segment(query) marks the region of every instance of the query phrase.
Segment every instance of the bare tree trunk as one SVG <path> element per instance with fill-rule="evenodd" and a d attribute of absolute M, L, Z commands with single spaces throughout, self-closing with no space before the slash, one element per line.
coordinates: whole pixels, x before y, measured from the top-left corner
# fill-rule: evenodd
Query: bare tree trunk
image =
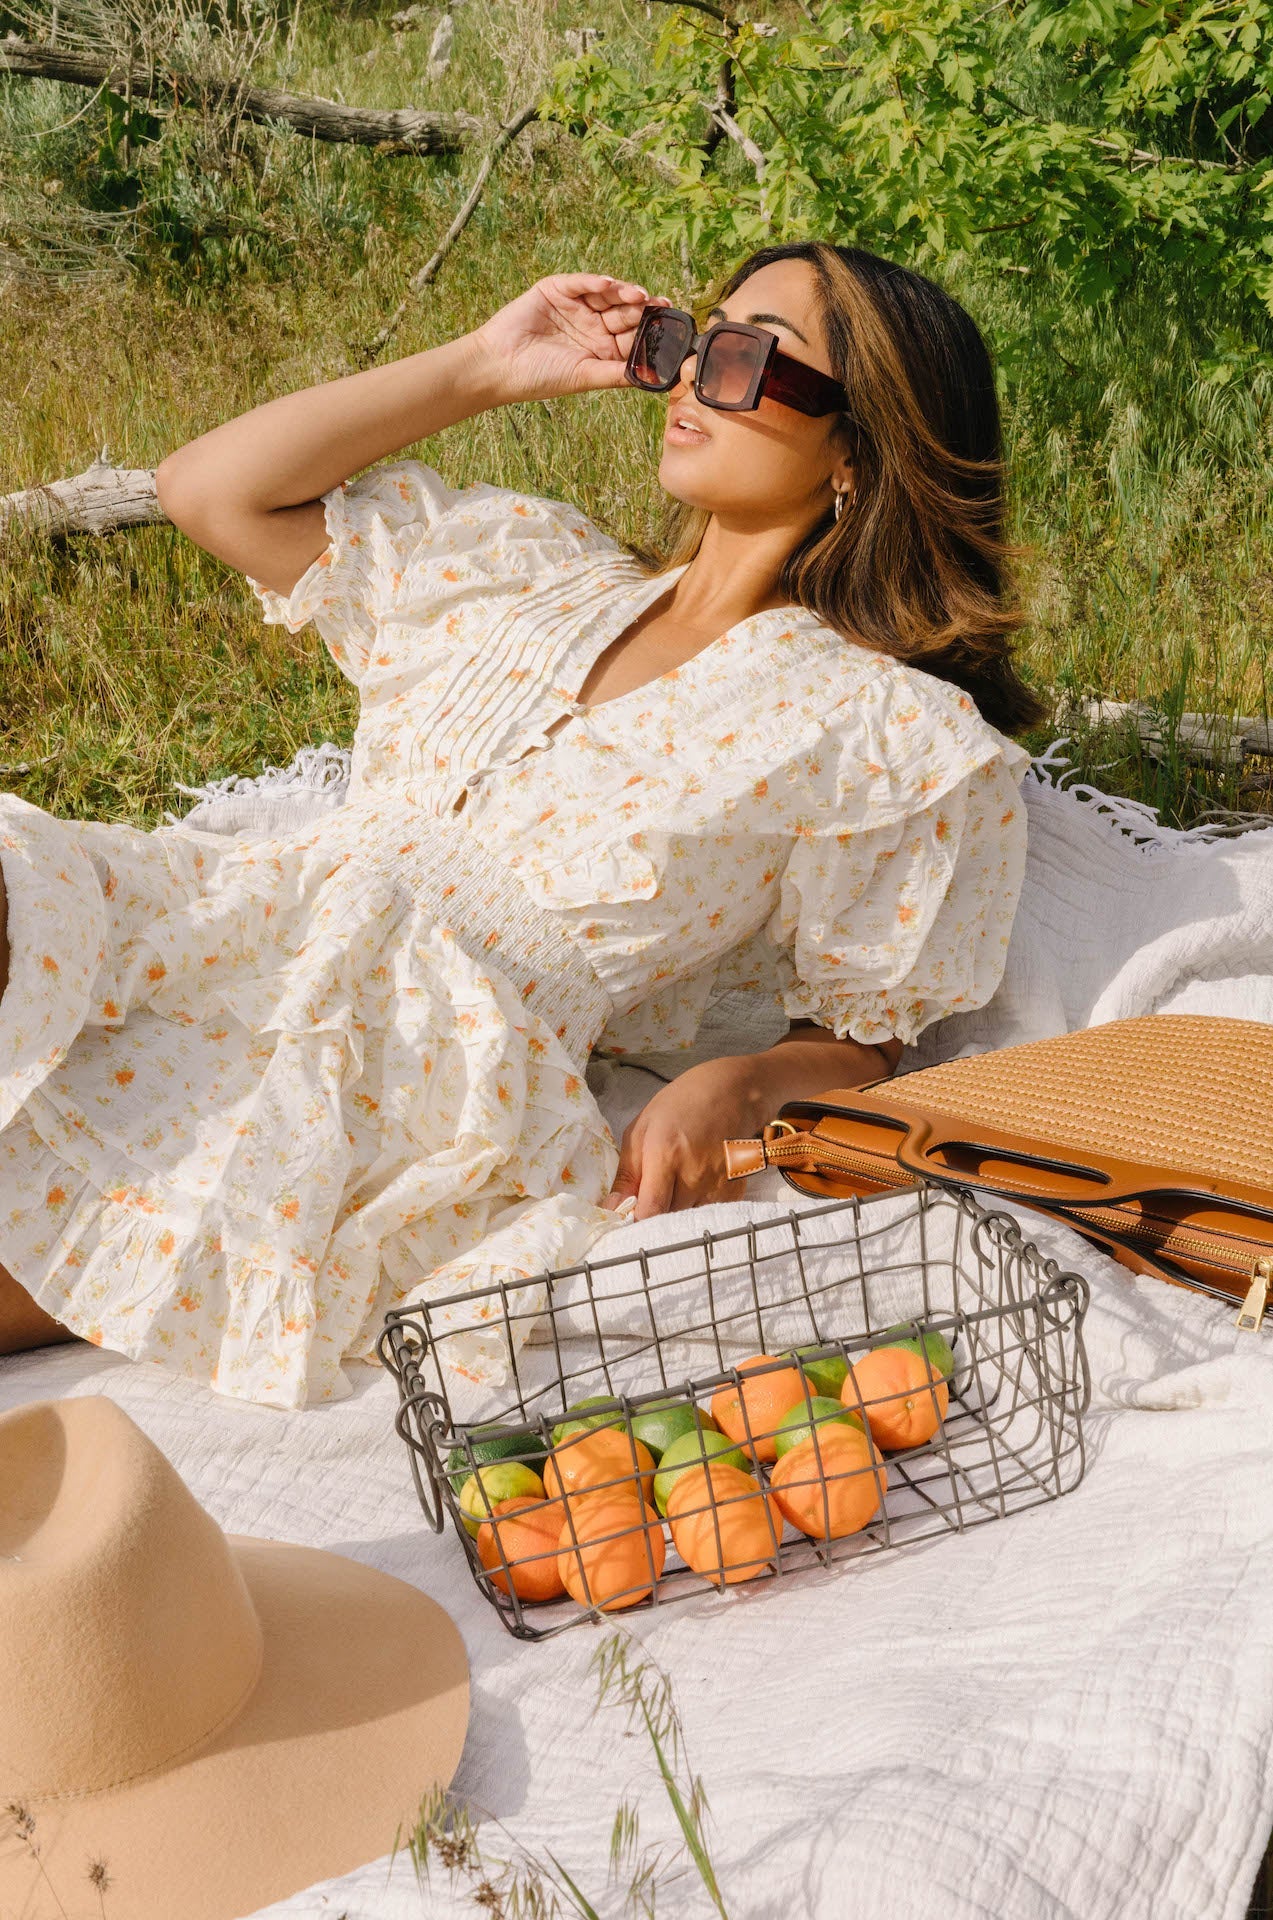
<path fill-rule="evenodd" d="M 417 155 L 459 152 L 483 125 L 477 117 L 462 113 L 442 114 L 411 108 L 380 110 L 346 106 L 333 101 L 252 86 L 233 79 L 202 78 L 172 70 L 162 71 L 48 44 L 33 44 L 11 37 L 0 42 L 0 73 L 50 79 L 88 88 L 108 87 L 131 100 L 146 100 L 178 106 L 186 102 L 229 106 L 248 119 L 264 124 L 281 122 L 318 141 L 365 145 L 387 155 Z"/>
<path fill-rule="evenodd" d="M 84 532 L 102 535 L 123 528 L 166 521 L 158 502 L 153 470 L 123 470 L 109 464 L 102 456 L 80 475 L 0 497 L 0 536 L 21 527 L 48 533 Z"/>

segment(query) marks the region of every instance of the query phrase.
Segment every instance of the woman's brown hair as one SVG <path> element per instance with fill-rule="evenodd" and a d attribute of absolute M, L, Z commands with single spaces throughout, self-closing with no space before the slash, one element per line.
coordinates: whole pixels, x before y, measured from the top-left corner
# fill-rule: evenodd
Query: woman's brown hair
<path fill-rule="evenodd" d="M 836 522 L 832 508 L 785 560 L 778 590 L 843 635 L 949 681 L 969 694 L 986 720 L 1013 734 L 1043 719 L 1045 707 L 1016 671 L 1012 638 L 1024 618 L 1008 585 L 1001 430 L 990 355 L 974 321 L 958 303 L 927 278 L 860 249 L 813 241 L 760 248 L 732 273 L 714 296 L 719 303 L 755 272 L 776 260 L 807 259 L 816 275 L 831 369 L 847 390 L 849 405 L 839 424 L 857 471 L 852 506 Z M 692 560 L 709 520 L 708 510 L 674 502 L 667 513 L 657 572 Z"/>

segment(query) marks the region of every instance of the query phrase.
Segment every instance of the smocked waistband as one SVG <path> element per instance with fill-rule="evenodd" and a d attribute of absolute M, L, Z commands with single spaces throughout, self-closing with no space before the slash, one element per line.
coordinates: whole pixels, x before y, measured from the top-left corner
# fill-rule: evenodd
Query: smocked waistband
<path fill-rule="evenodd" d="M 508 867 L 461 820 L 422 813 L 406 844 L 369 839 L 362 853 L 365 860 L 408 890 L 415 901 L 435 911 L 439 924 L 474 961 L 490 963 L 512 983 L 523 1001 L 556 1035 L 572 1058 L 583 1062 L 613 1010 L 610 998 L 564 926 L 535 902 Z"/>

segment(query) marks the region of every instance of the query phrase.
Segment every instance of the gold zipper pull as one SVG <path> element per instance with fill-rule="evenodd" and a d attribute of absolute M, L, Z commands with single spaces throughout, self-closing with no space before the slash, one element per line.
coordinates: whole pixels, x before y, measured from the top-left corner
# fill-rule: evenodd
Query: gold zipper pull
<path fill-rule="evenodd" d="M 781 1120 L 775 1120 L 766 1124 L 758 1136 L 741 1139 L 728 1139 L 723 1142 L 726 1177 L 730 1179 L 746 1178 L 764 1169 L 770 1162 L 769 1147 L 778 1139 L 796 1134 L 798 1130 L 792 1123 Z"/>
<path fill-rule="evenodd" d="M 1273 1257 L 1262 1257 L 1255 1262 L 1251 1284 L 1235 1323 L 1241 1331 L 1258 1331 L 1263 1321 L 1270 1291 L 1273 1287 Z"/>

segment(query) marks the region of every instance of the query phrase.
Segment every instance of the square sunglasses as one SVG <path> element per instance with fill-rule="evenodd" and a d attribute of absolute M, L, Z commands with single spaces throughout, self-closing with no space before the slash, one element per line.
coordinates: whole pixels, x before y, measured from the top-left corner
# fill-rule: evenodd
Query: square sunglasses
<path fill-rule="evenodd" d="M 847 409 L 847 395 L 840 382 L 780 351 L 775 333 L 743 322 L 721 321 L 699 334 L 694 317 L 683 309 L 647 307 L 642 314 L 624 372 L 625 380 L 648 391 L 667 391 L 677 383 L 686 356 L 695 354 L 694 394 L 703 405 L 720 410 L 754 411 L 763 395 L 814 417 Z"/>

